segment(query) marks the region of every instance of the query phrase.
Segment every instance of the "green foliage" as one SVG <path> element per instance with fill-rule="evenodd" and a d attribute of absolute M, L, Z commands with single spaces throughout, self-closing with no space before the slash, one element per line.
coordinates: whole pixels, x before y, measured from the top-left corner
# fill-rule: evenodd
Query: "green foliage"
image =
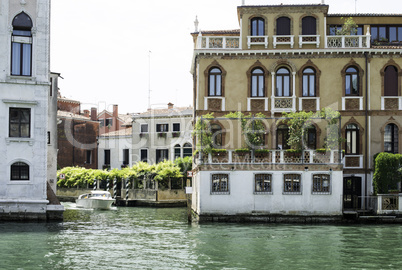
<path fill-rule="evenodd" d="M 235 149 L 234 152 L 239 153 L 249 153 L 250 151 L 250 149 L 246 148 L 241 148 L 239 149 Z"/>
<path fill-rule="evenodd" d="M 225 153 L 228 151 L 225 149 L 219 149 L 213 148 L 212 150 L 211 148 L 211 153 L 215 153 L 213 154 L 220 153 Z"/>
<path fill-rule="evenodd" d="M 402 155 L 398 154 L 384 153 L 379 153 L 375 159 L 375 163 L 373 183 L 374 189 L 375 194 L 380 193 L 386 193 L 390 190 L 394 190 L 397 189 L 397 183 L 402 180 L 401 165 L 402 167 Z"/>
<path fill-rule="evenodd" d="M 255 154 L 265 154 L 270 152 L 270 150 L 268 149 L 256 149 L 255 152 Z"/>
<path fill-rule="evenodd" d="M 327 151 L 327 149 L 325 148 L 321 148 L 314 150 L 318 153 L 326 153 Z"/>
<path fill-rule="evenodd" d="M 202 150 L 203 154 L 206 154 L 211 153 L 212 147 L 212 133 L 209 127 L 210 121 L 214 118 L 213 113 L 209 113 L 202 116 L 196 121 L 192 135 L 195 136 L 196 140 L 196 149 L 198 150 Z"/>
<path fill-rule="evenodd" d="M 187 157 L 181 158 L 177 158 L 174 162 L 180 169 L 183 175 L 187 175 L 187 171 L 193 170 L 192 169 L 192 158 L 188 156 Z"/>
<path fill-rule="evenodd" d="M 265 118 L 265 115 L 261 113 L 257 113 L 256 115 L 252 115 L 251 113 L 247 116 L 240 112 L 232 112 L 223 116 L 229 118 L 236 118 L 240 120 L 241 126 L 242 131 L 245 136 L 246 140 L 245 139 L 246 148 L 251 149 L 255 149 L 259 147 L 262 147 L 264 143 L 265 127 L 262 120 L 257 118 Z"/>
<path fill-rule="evenodd" d="M 301 153 L 302 152 L 301 149 L 286 149 L 286 152 L 289 153 L 293 154 L 297 153 Z"/>
<path fill-rule="evenodd" d="M 157 164 L 156 163 L 155 170 L 155 174 L 156 174 L 153 179 L 157 181 L 168 180 L 166 179 L 172 178 L 176 178 L 183 177 L 183 175 L 180 170 L 180 167 L 176 166 L 173 161 L 164 161 Z"/>
<path fill-rule="evenodd" d="M 340 29 L 336 31 L 336 35 L 355 35 L 357 32 L 357 25 L 352 17 L 347 18 L 341 17 L 341 21 L 342 19 L 344 22 L 341 29 Z"/>
<path fill-rule="evenodd" d="M 313 112 L 299 111 L 301 112 L 297 112 L 283 113 L 283 114 L 287 119 L 283 121 L 289 128 L 289 134 L 288 143 L 291 147 L 293 149 L 300 151 L 304 149 L 303 140 L 307 133 L 306 133 L 308 128 L 312 127 L 312 119 L 314 116 Z"/>

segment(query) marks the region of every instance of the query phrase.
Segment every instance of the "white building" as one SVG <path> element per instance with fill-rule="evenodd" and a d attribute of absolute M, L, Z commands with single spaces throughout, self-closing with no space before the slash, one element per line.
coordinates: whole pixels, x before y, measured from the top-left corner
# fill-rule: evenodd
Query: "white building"
<path fill-rule="evenodd" d="M 0 40 L 4 41 L 0 43 L 0 125 L 4 127 L 0 132 L 0 149 L 2 157 L 0 161 L 0 217 L 4 219 L 44 219 L 56 210 L 63 210 L 60 206 L 49 205 L 47 190 L 47 179 L 56 179 L 55 175 L 48 175 L 48 152 L 52 141 L 52 137 L 56 137 L 54 125 L 49 123 L 48 113 L 50 93 L 55 94 L 51 90 L 49 63 L 50 31 L 50 0 L 33 0 L 27 1 L 9 0 L 0 2 Z M 50 136 L 50 145 L 48 140 Z"/>

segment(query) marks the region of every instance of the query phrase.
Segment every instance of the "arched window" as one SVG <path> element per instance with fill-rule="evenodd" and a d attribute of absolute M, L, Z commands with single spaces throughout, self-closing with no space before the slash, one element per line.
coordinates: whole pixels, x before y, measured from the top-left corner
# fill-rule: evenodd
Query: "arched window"
<path fill-rule="evenodd" d="M 26 163 L 22 162 L 16 162 L 11 165 L 11 172 L 10 179 L 13 180 L 22 180 L 26 181 L 29 180 L 29 167 Z"/>
<path fill-rule="evenodd" d="M 276 139 L 277 137 L 276 143 L 277 149 L 283 150 L 284 149 L 289 149 L 290 147 L 288 143 L 289 135 L 289 131 L 288 126 L 284 125 L 279 125 L 277 129 L 277 134 Z"/>
<path fill-rule="evenodd" d="M 174 159 L 182 157 L 181 156 L 181 149 L 179 144 L 176 144 L 174 147 Z"/>
<path fill-rule="evenodd" d="M 11 67 L 11 75 L 22 76 L 31 76 L 32 64 L 32 35 L 31 30 L 33 25 L 30 17 L 25 13 L 23 12 L 14 17 L 12 24 L 13 28 L 12 37 Z"/>
<path fill-rule="evenodd" d="M 259 68 L 255 68 L 251 73 L 251 96 L 254 97 L 263 97 L 265 96 L 264 77 L 264 72 L 263 70 Z"/>
<path fill-rule="evenodd" d="M 348 96 L 359 95 L 359 74 L 357 68 L 353 67 L 350 67 L 346 69 L 345 82 L 345 95 Z"/>
<path fill-rule="evenodd" d="M 396 67 L 391 65 L 385 68 L 384 75 L 384 96 L 398 96 L 398 72 Z"/>
<path fill-rule="evenodd" d="M 192 145 L 189 143 L 185 143 L 183 146 L 183 157 L 192 156 Z"/>
<path fill-rule="evenodd" d="M 276 75 L 276 96 L 279 97 L 286 97 L 291 96 L 290 83 L 290 73 L 288 69 L 286 68 L 281 68 L 277 70 Z"/>
<path fill-rule="evenodd" d="M 252 19 L 251 20 L 251 36 L 264 36 L 265 34 L 265 22 L 263 18 L 257 17 Z"/>
<path fill-rule="evenodd" d="M 316 18 L 311 16 L 307 16 L 302 19 L 302 35 L 316 35 Z"/>
<path fill-rule="evenodd" d="M 384 152 L 395 153 L 393 154 L 398 153 L 398 127 L 394 124 L 389 124 L 385 127 L 384 140 Z"/>
<path fill-rule="evenodd" d="M 208 86 L 209 91 L 208 92 L 209 96 L 222 96 L 222 71 L 218 68 L 214 67 L 216 68 L 212 68 L 209 72 L 209 82 L 208 80 L 209 88 Z"/>
<path fill-rule="evenodd" d="M 306 136 L 306 142 L 307 149 L 316 149 L 316 130 L 315 126 L 311 126 L 311 127 L 307 129 Z"/>
<path fill-rule="evenodd" d="M 291 33 L 290 28 L 291 22 L 290 18 L 286 17 L 281 17 L 276 20 L 277 25 L 276 26 L 276 35 L 290 35 Z"/>
<path fill-rule="evenodd" d="M 303 70 L 303 97 L 315 97 L 316 95 L 316 74 L 314 69 L 310 68 L 307 68 Z"/>
<path fill-rule="evenodd" d="M 346 145 L 345 154 L 359 154 L 359 128 L 357 125 L 353 124 L 350 124 L 346 126 Z"/>
<path fill-rule="evenodd" d="M 222 129 L 220 125 L 216 124 L 211 124 L 210 129 L 211 129 L 212 139 L 212 144 L 214 148 L 221 148 L 222 146 Z"/>

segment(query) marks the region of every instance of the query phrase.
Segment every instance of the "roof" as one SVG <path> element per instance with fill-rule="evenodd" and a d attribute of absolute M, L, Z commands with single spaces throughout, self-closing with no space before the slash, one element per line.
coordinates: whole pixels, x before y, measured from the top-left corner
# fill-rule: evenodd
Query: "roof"
<path fill-rule="evenodd" d="M 354 14 L 349 13 L 351 14 L 328 14 L 327 17 L 402 17 L 402 14 L 393 14 L 377 13 L 379 14 L 371 13 L 358 13 Z"/>
<path fill-rule="evenodd" d="M 126 136 L 131 136 L 132 134 L 132 127 L 130 127 L 128 128 L 116 131 L 114 131 L 102 134 L 100 137 L 109 137 Z"/>
<path fill-rule="evenodd" d="M 84 115 L 76 114 L 75 114 L 71 112 L 58 110 L 57 113 L 57 117 L 70 118 L 83 120 L 87 120 L 89 121 L 92 119 L 89 117 L 85 117 Z"/>
<path fill-rule="evenodd" d="M 214 34 L 218 35 L 231 34 L 236 35 L 234 34 L 240 35 L 240 29 L 234 29 L 232 30 L 209 30 L 201 31 L 202 36 L 203 35 L 209 35 Z M 199 34 L 200 32 L 194 32 L 191 34 Z"/>
<path fill-rule="evenodd" d="M 306 7 L 310 6 L 315 7 L 329 7 L 329 5 L 323 4 L 284 4 L 286 5 L 281 4 L 279 5 L 250 5 L 238 6 L 238 8 L 247 8 L 264 7 Z"/>
<path fill-rule="evenodd" d="M 193 108 L 191 107 L 175 107 L 171 109 L 166 108 L 164 109 L 152 109 L 142 113 L 133 116 L 133 118 L 152 117 L 163 117 L 163 116 L 167 117 L 185 115 L 192 115 L 193 113 Z"/>
<path fill-rule="evenodd" d="M 80 101 L 69 99 L 68 99 L 64 97 L 58 97 L 58 101 L 63 102 L 73 103 L 80 104 Z"/>

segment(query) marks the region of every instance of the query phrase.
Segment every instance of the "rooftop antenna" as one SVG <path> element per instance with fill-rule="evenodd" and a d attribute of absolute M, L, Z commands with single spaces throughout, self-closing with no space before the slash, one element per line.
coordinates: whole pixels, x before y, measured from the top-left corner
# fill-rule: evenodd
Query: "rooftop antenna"
<path fill-rule="evenodd" d="M 242 0 L 242 4 L 244 7 L 245 3 L 245 0 Z"/>
<path fill-rule="evenodd" d="M 149 49 L 149 56 L 148 54 L 149 60 L 149 74 L 148 89 L 149 87 L 148 92 L 148 109 L 151 109 L 151 52 Z"/>
<path fill-rule="evenodd" d="M 321 0 L 321 4 L 324 5 L 325 4 L 325 0 Z"/>
<path fill-rule="evenodd" d="M 195 30 L 195 32 L 198 32 L 198 28 L 199 22 L 197 16 L 196 17 L 196 18 L 194 22 Z"/>
<path fill-rule="evenodd" d="M 355 0 L 355 14 L 357 14 L 357 0 Z"/>

